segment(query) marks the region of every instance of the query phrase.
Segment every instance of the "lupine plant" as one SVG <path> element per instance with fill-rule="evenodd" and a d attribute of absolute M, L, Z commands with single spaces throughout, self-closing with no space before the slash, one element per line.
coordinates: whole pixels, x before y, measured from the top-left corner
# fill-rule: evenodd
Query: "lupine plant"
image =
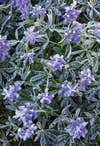
<path fill-rule="evenodd" d="M 98 0 L 0 0 L 0 146 L 100 146 L 100 1 Z"/>

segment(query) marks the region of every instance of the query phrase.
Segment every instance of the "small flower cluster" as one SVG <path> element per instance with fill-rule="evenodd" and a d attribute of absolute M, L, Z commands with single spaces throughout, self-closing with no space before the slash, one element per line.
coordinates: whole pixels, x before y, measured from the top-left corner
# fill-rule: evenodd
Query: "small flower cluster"
<path fill-rule="evenodd" d="M 77 2 L 75 1 L 68 7 L 66 7 L 62 12 L 61 10 L 61 14 L 63 14 L 63 17 L 61 16 L 63 19 L 61 19 L 65 21 L 63 22 L 66 24 L 74 23 L 72 22 L 76 21 L 77 18 L 81 12 L 81 11 L 76 9 Z"/>
<path fill-rule="evenodd" d="M 91 70 L 89 69 L 83 69 L 85 70 L 81 71 L 80 78 L 80 89 L 83 89 L 84 90 L 88 84 L 89 85 L 93 80 L 94 82 L 94 77 L 91 73 Z"/>
<path fill-rule="evenodd" d="M 34 61 L 34 57 L 35 53 L 33 51 L 30 53 L 25 53 L 22 57 L 21 55 L 21 59 L 23 59 L 25 65 L 28 61 L 31 65 Z"/>
<path fill-rule="evenodd" d="M 37 118 L 37 114 L 36 109 L 37 111 L 37 105 L 36 104 L 32 104 L 28 102 L 29 103 L 25 103 L 25 105 L 21 106 L 19 106 L 19 107 L 16 111 L 14 118 L 20 120 L 18 121 L 22 121 L 24 126 L 31 124 L 32 124 L 32 120 Z"/>
<path fill-rule="evenodd" d="M 66 132 L 67 132 L 71 135 L 69 136 L 72 136 L 74 140 L 76 138 L 80 139 L 82 136 L 84 138 L 86 136 L 87 132 L 86 126 L 88 123 L 89 122 L 85 122 L 83 118 L 77 118 L 76 120 L 72 121 L 72 123 L 65 128 Z"/>
<path fill-rule="evenodd" d="M 32 125 L 28 125 L 25 127 L 23 127 L 18 129 L 18 137 L 24 140 L 25 141 L 31 137 L 33 137 L 31 136 L 35 133 L 34 132 L 37 128 L 33 123 Z"/>
<path fill-rule="evenodd" d="M 16 110 L 15 116 L 12 118 L 17 119 L 18 119 L 18 120 L 23 122 L 23 127 L 18 129 L 18 137 L 24 140 L 26 140 L 32 136 L 34 132 L 34 131 L 36 128 L 37 127 L 33 124 L 32 120 L 37 118 L 38 114 L 37 116 L 37 110 L 36 112 L 37 108 L 37 105 L 36 104 L 32 104 L 28 102 L 29 103 L 24 103 L 26 104 L 22 106 L 18 106 L 20 107 Z"/>
<path fill-rule="evenodd" d="M 38 32 L 34 32 L 34 27 L 29 27 L 31 28 L 27 28 L 27 29 L 24 33 L 23 41 L 29 43 L 30 45 L 34 45 L 37 41 L 37 39 L 39 35 L 39 33 Z"/>
<path fill-rule="evenodd" d="M 74 87 L 71 82 L 65 81 L 61 84 L 57 84 L 57 88 L 59 89 L 58 94 L 59 95 L 63 95 L 65 97 L 73 96 L 75 94 L 73 93 L 78 93 L 80 89 L 81 90 L 85 90 L 86 87 L 93 81 L 94 81 L 94 77 L 91 73 L 91 70 L 89 69 L 83 69 L 85 70 L 81 71 L 80 76 L 80 84 L 77 83 Z"/>
<path fill-rule="evenodd" d="M 62 71 L 62 70 L 64 66 L 64 62 L 63 55 L 59 56 L 61 55 L 57 54 L 52 57 L 50 57 L 51 60 L 47 62 L 47 65 L 53 69 L 53 71 Z"/>
<path fill-rule="evenodd" d="M 76 43 L 79 42 L 80 38 L 81 35 L 84 29 L 84 26 L 86 25 L 82 24 L 81 24 L 75 21 L 74 23 L 73 21 L 73 27 L 68 29 L 69 30 L 65 33 L 64 38 L 65 36 L 65 43 L 69 43 L 72 42 Z"/>
<path fill-rule="evenodd" d="M 20 11 L 21 15 L 22 20 L 23 19 L 26 19 L 29 14 L 29 11 L 31 8 L 30 0 L 14 0 L 14 3 L 19 11 Z"/>
<path fill-rule="evenodd" d="M 43 8 L 39 5 L 35 5 L 35 6 L 31 12 L 32 16 L 32 17 L 41 16 L 45 16 L 46 14 L 46 12 L 44 8 Z"/>
<path fill-rule="evenodd" d="M 59 87 L 58 95 L 64 95 L 64 97 L 66 97 L 73 96 L 73 92 L 74 93 L 77 91 L 78 87 L 78 85 L 72 86 L 72 84 L 70 82 L 66 81 L 65 81 L 61 84 L 57 84 L 58 89 Z"/>
<path fill-rule="evenodd" d="M 54 96 L 54 95 L 51 94 L 49 95 L 45 93 L 41 93 L 40 95 L 39 93 L 37 97 L 40 101 L 40 103 L 45 104 L 50 104 L 51 103 Z"/>
<path fill-rule="evenodd" d="M 6 36 L 1 36 L 0 34 L 0 61 L 3 61 L 9 57 L 9 55 L 10 45 L 7 43 Z"/>
<path fill-rule="evenodd" d="M 21 88 L 19 83 L 17 82 L 15 82 L 14 85 L 10 85 L 7 89 L 5 87 L 3 92 L 2 95 L 6 96 L 3 98 L 11 102 L 15 102 L 19 99 L 19 95 L 18 92 L 19 92 Z"/>

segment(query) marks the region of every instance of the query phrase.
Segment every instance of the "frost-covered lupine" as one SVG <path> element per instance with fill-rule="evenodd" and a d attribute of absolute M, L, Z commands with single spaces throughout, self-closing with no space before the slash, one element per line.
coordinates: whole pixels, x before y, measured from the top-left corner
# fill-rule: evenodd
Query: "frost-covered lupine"
<path fill-rule="evenodd" d="M 88 85 L 93 81 L 95 80 L 93 75 L 91 74 L 91 70 L 89 69 L 83 69 L 85 70 L 81 71 L 80 76 L 80 88 L 84 90 L 86 87 Z"/>
<path fill-rule="evenodd" d="M 7 100 L 13 102 L 14 102 L 18 100 L 19 98 L 19 93 L 18 93 L 21 89 L 20 84 L 17 82 L 15 82 L 14 85 L 10 85 L 8 88 L 4 88 L 2 95 L 6 96 L 3 98 Z"/>
<path fill-rule="evenodd" d="M 57 84 L 57 88 L 59 88 L 58 95 L 64 95 L 65 97 L 69 96 L 67 97 L 72 96 L 73 96 L 74 93 L 78 91 L 78 85 L 77 83 L 74 87 L 71 82 L 65 81 L 61 84 Z"/>
<path fill-rule="evenodd" d="M 69 43 L 72 42 L 76 43 L 79 42 L 81 35 L 82 34 L 84 30 L 85 24 L 81 24 L 75 21 L 74 20 L 72 28 L 69 28 L 65 34 L 64 36 L 65 38 L 65 43 Z"/>
<path fill-rule="evenodd" d="M 34 124 L 30 124 L 32 125 L 23 126 L 22 128 L 18 128 L 17 136 L 25 141 L 33 136 L 34 132 L 37 128 Z"/>
<path fill-rule="evenodd" d="M 65 62 L 63 58 L 63 55 L 59 56 L 61 55 L 57 54 L 55 55 L 50 57 L 50 59 L 47 63 L 48 66 L 53 69 L 54 73 L 56 71 L 62 71 L 62 70 L 64 66 L 64 62 Z"/>
<path fill-rule="evenodd" d="M 26 104 L 22 106 L 19 106 L 15 113 L 15 116 L 12 117 L 15 119 L 19 119 L 17 120 L 22 121 L 23 125 L 21 128 L 18 128 L 18 134 L 17 132 L 18 137 L 24 140 L 24 141 L 28 139 L 29 138 L 31 138 L 34 133 L 34 131 L 36 128 L 37 127 L 33 124 L 33 120 L 37 118 L 38 117 L 37 110 L 37 104 L 33 104 L 29 102 L 26 102 L 28 103 L 24 103 Z"/>
<path fill-rule="evenodd" d="M 74 23 L 72 22 L 76 21 L 77 18 L 81 12 L 80 10 L 76 9 L 77 2 L 76 1 L 72 1 L 74 2 L 69 6 L 65 8 L 65 13 L 63 17 L 64 19 L 64 23 L 67 24 Z"/>
<path fill-rule="evenodd" d="M 50 104 L 51 103 L 54 96 L 53 94 L 49 94 L 49 95 L 46 93 L 41 93 L 40 95 L 39 93 L 37 97 L 40 101 L 40 103 L 45 104 Z"/>
<path fill-rule="evenodd" d="M 32 124 L 32 120 L 36 119 L 38 115 L 37 112 L 37 106 L 38 105 L 34 104 L 27 102 L 28 103 L 24 103 L 26 104 L 22 106 L 19 106 L 15 113 L 15 116 L 12 118 L 17 119 L 20 121 L 22 121 L 24 126 L 26 127 L 28 125 Z"/>
<path fill-rule="evenodd" d="M 0 0 L 0 43 L 0 104 L 1 108 L 0 113 L 2 117 L 0 120 L 1 125 L 0 140 L 3 143 L 0 145 L 6 144 L 3 138 L 5 134 L 5 139 L 8 139 L 7 144 L 16 145 L 26 145 L 55 146 L 57 141 L 57 145 L 61 146 L 92 145 L 99 145 L 98 141 L 99 133 L 99 114 L 94 114 L 98 113 L 99 105 L 99 97 L 100 93 L 99 82 L 100 75 L 99 66 L 100 63 L 99 58 L 100 30 L 99 16 L 100 2 L 93 1 L 79 0 L 12 0 Z M 4 86 L 6 87 L 3 93 L 4 101 L 3 103 L 2 92 Z M 12 119 L 13 111 L 15 108 L 15 114 Z M 92 58 L 93 60 L 92 64 L 88 61 Z M 95 74 L 91 72 L 93 71 L 95 66 Z M 18 79 L 19 85 L 15 84 Z M 94 80 L 95 75 L 95 83 L 91 84 Z M 2 38 L 7 34 L 7 38 Z M 64 133 L 67 137 L 64 139 Z M 44 59 L 45 63 L 41 64 Z M 84 69 L 86 67 L 92 69 Z M 10 131 L 8 125 L 10 123 Z M 56 98 L 53 98 L 55 94 Z M 9 110 L 5 109 L 9 107 Z M 45 92 L 44 87 L 46 87 Z M 27 79 L 24 77 L 27 76 Z M 95 113 L 93 111 L 94 108 Z"/>
<path fill-rule="evenodd" d="M 70 137 L 71 135 L 73 139 L 78 138 L 79 140 L 82 136 L 84 138 L 86 135 L 88 131 L 87 131 L 86 127 L 88 123 L 89 122 L 85 122 L 83 118 L 77 118 L 77 119 L 72 121 L 72 123 L 68 125 L 65 129 L 65 131 L 69 133 L 70 135 Z"/>
<path fill-rule="evenodd" d="M 32 17 L 41 16 L 45 16 L 46 14 L 46 10 L 39 5 L 35 5 L 35 6 L 31 12 Z"/>
<path fill-rule="evenodd" d="M 24 19 L 26 19 L 29 14 L 30 10 L 32 6 L 31 5 L 30 0 L 14 0 L 14 6 L 15 4 L 18 10 L 19 10 L 21 14 L 21 18 Z"/>
<path fill-rule="evenodd" d="M 9 55 L 10 45 L 8 44 L 6 36 L 1 36 L 0 34 L 0 61 L 3 61 L 9 57 Z"/>
<path fill-rule="evenodd" d="M 38 35 L 39 37 L 39 32 L 34 31 L 34 27 L 29 27 L 31 28 L 27 28 L 26 32 L 25 30 L 24 33 L 23 41 L 29 43 L 30 45 L 34 45 L 37 41 Z"/>
<path fill-rule="evenodd" d="M 34 61 L 34 57 L 35 53 L 32 51 L 31 53 L 25 53 L 22 57 L 21 55 L 21 60 L 22 58 L 25 65 L 28 61 L 31 65 Z"/>

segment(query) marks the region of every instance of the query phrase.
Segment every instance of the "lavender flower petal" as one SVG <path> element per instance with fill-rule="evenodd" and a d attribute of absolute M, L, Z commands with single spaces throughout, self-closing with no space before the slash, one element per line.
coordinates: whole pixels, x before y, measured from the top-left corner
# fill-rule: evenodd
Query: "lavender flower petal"
<path fill-rule="evenodd" d="M 76 138 L 80 139 L 82 136 L 84 138 L 86 135 L 88 131 L 87 132 L 86 126 L 88 123 L 89 122 L 85 122 L 83 118 L 78 118 L 75 120 L 65 128 L 65 131 L 69 133 L 70 135 L 71 136 L 75 139 Z"/>

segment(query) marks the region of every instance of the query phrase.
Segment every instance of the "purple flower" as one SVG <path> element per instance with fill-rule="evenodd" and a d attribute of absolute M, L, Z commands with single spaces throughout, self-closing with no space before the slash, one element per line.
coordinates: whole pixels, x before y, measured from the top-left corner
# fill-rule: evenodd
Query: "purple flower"
<path fill-rule="evenodd" d="M 46 14 L 46 12 L 44 8 L 43 8 L 39 5 L 35 5 L 35 6 L 32 11 L 31 13 L 33 17 L 40 16 L 38 15 L 42 16 L 45 16 Z"/>
<path fill-rule="evenodd" d="M 5 0 L 0 0 L 0 4 L 1 3 Z"/>
<path fill-rule="evenodd" d="M 30 138 L 31 138 L 34 133 L 34 131 L 38 128 L 33 124 L 25 126 L 21 127 L 23 128 L 18 128 L 18 134 L 17 132 L 18 137 L 24 140 L 25 141 Z"/>
<path fill-rule="evenodd" d="M 77 118 L 77 119 L 73 121 L 70 125 L 67 126 L 67 128 L 65 128 L 66 132 L 68 132 L 70 135 L 71 136 L 75 139 L 76 138 L 80 139 L 82 136 L 84 138 L 86 136 L 87 132 L 86 126 L 88 123 L 89 122 L 85 122 L 83 118 Z"/>
<path fill-rule="evenodd" d="M 45 93 L 40 93 L 42 94 L 38 94 L 37 98 L 39 99 L 42 104 L 50 104 L 51 103 L 54 96 L 55 95 L 50 94 L 52 95 L 49 95 Z"/>
<path fill-rule="evenodd" d="M 90 84 L 94 79 L 94 77 L 91 73 L 91 70 L 89 69 L 83 69 L 85 70 L 81 71 L 80 78 L 80 88 L 84 90 L 86 86 Z"/>
<path fill-rule="evenodd" d="M 73 96 L 73 93 L 76 92 L 77 92 L 78 86 L 79 85 L 72 86 L 72 84 L 70 82 L 66 81 L 65 81 L 61 84 L 57 84 L 57 86 L 59 89 L 58 94 L 60 95 L 64 95 L 65 97 L 68 96 L 66 97 Z"/>
<path fill-rule="evenodd" d="M 64 20 L 65 9 L 61 9 L 60 11 L 60 15 L 58 17 L 58 21 L 60 22 Z"/>
<path fill-rule="evenodd" d="M 76 5 L 77 3 L 75 0 L 70 6 L 65 8 L 65 13 L 63 17 L 64 17 L 64 22 L 65 24 L 74 23 L 72 22 L 76 21 L 77 18 L 81 12 L 81 11 L 76 9 Z"/>
<path fill-rule="evenodd" d="M 100 11 L 100 1 L 96 2 L 96 4 L 94 6 L 97 11 Z"/>
<path fill-rule="evenodd" d="M 34 45 L 37 41 L 37 37 L 38 39 L 39 33 L 38 32 L 34 32 L 34 28 L 32 27 L 28 28 L 27 29 L 24 33 L 23 41 L 28 43 L 32 45 Z"/>
<path fill-rule="evenodd" d="M 32 124 L 32 120 L 37 118 L 37 110 L 36 112 L 37 108 L 37 105 L 36 104 L 26 103 L 24 104 L 26 105 L 20 106 L 19 106 L 15 113 L 15 114 L 14 118 L 20 120 L 18 121 L 22 121 L 24 126 L 29 125 L 27 124 Z"/>
<path fill-rule="evenodd" d="M 26 19 L 26 18 L 29 14 L 29 12 L 31 8 L 30 0 L 14 0 L 14 3 L 20 12 L 21 13 L 21 17 L 22 19 Z"/>
<path fill-rule="evenodd" d="M 69 30 L 65 33 L 64 38 L 65 36 L 65 43 L 75 42 L 76 43 L 79 41 L 82 33 L 85 25 L 83 24 L 81 24 L 77 22 L 73 22 L 73 27 L 68 29 Z"/>
<path fill-rule="evenodd" d="M 25 60 L 24 61 L 24 65 L 25 64 L 29 61 L 29 62 L 31 65 L 34 61 L 34 54 L 36 54 L 32 51 L 31 53 L 25 53 L 22 57 L 21 55 L 21 59 Z"/>
<path fill-rule="evenodd" d="M 62 70 L 64 66 L 64 62 L 63 55 L 61 56 L 58 54 L 57 54 L 52 57 L 49 58 L 52 60 L 48 61 L 47 65 L 53 69 L 53 71 L 61 71 Z"/>
<path fill-rule="evenodd" d="M 4 61 L 5 59 L 9 57 L 9 55 L 10 45 L 7 43 L 6 36 L 1 36 L 0 34 L 0 61 Z"/>
<path fill-rule="evenodd" d="M 17 82 L 15 83 L 13 84 L 15 85 L 11 85 L 7 88 L 4 88 L 4 90 L 2 94 L 3 95 L 5 95 L 4 99 L 5 99 L 12 102 L 17 101 L 19 99 L 19 95 L 18 92 L 19 92 L 21 88 L 19 83 Z"/>

